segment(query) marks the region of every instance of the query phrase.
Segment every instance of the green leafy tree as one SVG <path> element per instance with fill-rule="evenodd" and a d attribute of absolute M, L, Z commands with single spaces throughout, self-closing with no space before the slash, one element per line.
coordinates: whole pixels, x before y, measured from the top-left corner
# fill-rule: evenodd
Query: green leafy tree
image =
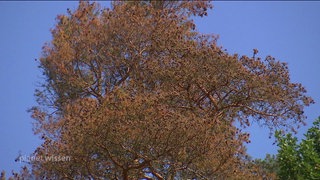
<path fill-rule="evenodd" d="M 313 102 L 301 84 L 290 81 L 287 65 L 270 56 L 263 59 L 256 57 L 257 49 L 252 57 L 229 54 L 216 44 L 216 37 L 212 35 L 204 35 L 196 31 L 192 16 L 205 16 L 212 5 L 206 1 L 150 1 L 114 1 L 111 9 L 102 8 L 96 3 L 80 2 L 77 9 L 57 17 L 57 23 L 52 32 L 53 40 L 44 46 L 40 66 L 46 79 L 41 88 L 35 92 L 39 104 L 30 110 L 35 121 L 35 133 L 40 135 L 44 142 L 32 155 L 37 157 L 66 156 L 72 157 L 64 161 L 31 161 L 30 165 L 33 176 L 43 179 L 201 179 L 256 179 L 261 177 L 256 168 L 247 160 L 244 143 L 249 142 L 249 134 L 242 131 L 243 127 L 250 126 L 249 118 L 262 122 L 272 130 L 279 127 L 290 129 L 304 122 L 303 108 Z M 237 128 L 236 123 L 242 126 Z"/>
<path fill-rule="evenodd" d="M 305 139 L 304 139 L 298 144 L 298 140 L 290 134 L 283 135 L 279 132 L 276 133 L 276 137 L 278 141 L 279 150 L 278 159 L 279 170 L 278 175 L 280 179 L 320 179 L 320 153 L 319 149 L 320 139 L 320 117 L 313 124 L 313 126 L 309 129 L 305 135 Z"/>
<path fill-rule="evenodd" d="M 279 177 L 282 179 L 297 179 L 299 175 L 299 169 L 300 171 L 299 164 L 298 147 L 297 143 L 297 139 L 296 137 L 292 137 L 292 134 L 288 134 L 282 138 L 279 137 L 279 134 L 275 134 L 278 139 L 279 143 L 278 145 L 280 149 L 278 159 L 279 157 L 279 167 L 280 165 Z"/>

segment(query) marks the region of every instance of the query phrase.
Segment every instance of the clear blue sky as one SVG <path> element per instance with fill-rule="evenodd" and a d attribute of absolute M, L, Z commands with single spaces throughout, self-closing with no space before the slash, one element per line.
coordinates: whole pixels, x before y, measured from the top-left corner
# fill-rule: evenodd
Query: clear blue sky
<path fill-rule="evenodd" d="M 220 38 L 218 42 L 231 53 L 237 52 L 242 55 L 252 55 L 252 48 L 258 48 L 260 56 L 272 55 L 280 60 L 288 63 L 292 81 L 302 83 L 307 89 L 309 94 L 316 100 L 315 104 L 305 110 L 308 120 L 308 126 L 299 129 L 299 136 L 306 132 L 312 121 L 320 115 L 319 103 L 320 99 L 320 61 L 319 57 L 320 49 L 320 2 L 255 2 L 251 1 L 239 2 L 221 2 L 213 2 L 214 8 L 206 18 L 196 19 L 199 32 L 219 34 Z M 32 133 L 32 120 L 26 110 L 35 104 L 34 90 L 37 86 L 37 82 L 41 81 L 41 74 L 34 59 L 39 58 L 42 45 L 51 40 L 50 28 L 54 27 L 56 14 L 65 13 L 67 8 L 73 9 L 77 7 L 77 1 L 67 2 L 58 1 L 54 2 L 9 2 L 0 1 L 0 81 L 1 85 L 0 92 L 0 170 L 5 170 L 9 173 L 13 169 L 17 170 L 21 164 L 13 161 L 20 152 L 25 155 L 30 154 L 40 143 L 39 138 Z M 248 153 L 254 157 L 264 157 L 266 153 L 276 154 L 277 147 L 272 145 L 273 140 L 268 139 L 268 130 L 255 125 L 247 130 L 251 132 L 252 143 L 248 145 Z M 103 2 L 104 5 L 110 2 Z"/>

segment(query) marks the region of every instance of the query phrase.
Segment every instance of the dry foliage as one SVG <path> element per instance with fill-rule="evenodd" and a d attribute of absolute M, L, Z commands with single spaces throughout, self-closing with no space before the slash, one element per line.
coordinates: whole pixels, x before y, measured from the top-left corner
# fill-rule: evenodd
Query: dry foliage
<path fill-rule="evenodd" d="M 281 128 L 291 129 L 304 121 L 303 108 L 313 102 L 305 94 L 305 90 L 301 85 L 290 82 L 287 65 L 269 57 L 264 60 L 254 57 L 231 55 L 216 45 L 216 38 L 211 35 L 203 35 L 196 31 L 191 16 L 203 16 L 207 14 L 207 9 L 212 8 L 211 3 L 204 1 L 135 1 L 129 2 L 117 1 L 112 3 L 112 9 L 102 9 L 97 3 L 81 2 L 75 11 L 68 10 L 68 15 L 58 15 L 56 27 L 52 30 L 53 38 L 52 42 L 44 46 L 40 66 L 43 70 L 46 80 L 41 89 L 35 92 L 40 105 L 31 109 L 35 122 L 35 132 L 43 137 L 44 142 L 33 154 L 39 156 L 61 155 L 72 156 L 71 161 L 59 162 L 31 162 L 34 177 L 52 179 L 221 179 L 260 179 L 259 170 L 247 161 L 244 143 L 249 141 L 249 134 L 243 132 L 234 125 L 238 122 L 242 128 L 250 125 L 249 117 L 272 129 Z"/>

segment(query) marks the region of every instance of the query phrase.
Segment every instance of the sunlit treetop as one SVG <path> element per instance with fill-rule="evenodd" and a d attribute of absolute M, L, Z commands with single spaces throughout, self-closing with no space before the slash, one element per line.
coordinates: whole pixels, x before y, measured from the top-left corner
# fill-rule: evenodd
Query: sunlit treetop
<path fill-rule="evenodd" d="M 99 4 L 80 1 L 77 9 L 57 17 L 57 24 L 52 30 L 52 41 L 44 46 L 40 64 L 46 80 L 43 84 L 43 88 L 36 91 L 39 106 L 32 108 L 33 117 L 36 121 L 35 132 L 40 134 L 46 142 L 34 154 L 70 154 L 75 158 L 71 161 L 53 167 L 50 163 L 37 162 L 33 164 L 33 170 L 46 177 L 86 177 L 130 179 L 151 177 L 156 179 L 185 178 L 196 177 L 202 179 L 258 176 L 253 167 L 248 167 L 245 160 L 245 149 L 242 144 L 249 141 L 249 134 L 242 132 L 241 128 L 249 126 L 251 119 L 265 125 L 272 130 L 280 128 L 293 129 L 306 120 L 302 110 L 313 101 L 301 84 L 291 82 L 287 65 L 270 56 L 265 58 L 257 57 L 257 49 L 252 55 L 244 56 L 228 53 L 216 44 L 217 38 L 212 35 L 205 35 L 198 32 L 191 17 L 198 16 L 205 16 L 212 5 L 206 1 L 114 1 L 111 9 L 101 8 Z M 236 128 L 234 123 L 239 123 L 241 127 Z"/>

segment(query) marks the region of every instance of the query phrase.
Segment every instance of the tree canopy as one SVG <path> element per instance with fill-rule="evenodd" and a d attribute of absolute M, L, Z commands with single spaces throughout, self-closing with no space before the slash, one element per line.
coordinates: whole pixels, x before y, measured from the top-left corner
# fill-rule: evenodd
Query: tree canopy
<path fill-rule="evenodd" d="M 320 179 L 320 118 L 313 122 L 313 126 L 309 129 L 305 135 L 305 139 L 302 139 L 298 145 L 298 140 L 295 136 L 294 138 L 291 133 L 283 135 L 278 131 L 276 135 L 278 141 L 279 151 L 277 156 L 278 166 L 279 167 L 278 174 L 279 178 L 284 179 Z"/>
<path fill-rule="evenodd" d="M 266 177 L 270 177 L 274 176 L 273 180 L 274 179 L 281 179 L 285 180 L 290 179 L 302 180 L 307 179 L 319 179 L 320 177 L 320 117 L 313 122 L 313 126 L 309 128 L 306 134 L 304 139 L 299 142 L 297 137 L 295 137 L 290 133 L 285 134 L 284 132 L 280 131 L 276 131 L 275 136 L 277 140 L 278 150 L 278 154 L 274 155 L 268 155 L 263 159 L 255 159 L 253 162 L 254 165 L 259 167 L 258 170 L 261 175 Z"/>
<path fill-rule="evenodd" d="M 249 134 L 243 131 L 244 127 L 250 126 L 251 119 L 264 125 L 272 130 L 281 129 L 293 130 L 305 120 L 303 108 L 313 102 L 301 84 L 291 82 L 287 65 L 270 56 L 263 59 L 256 57 L 257 49 L 252 57 L 228 53 L 216 44 L 217 38 L 212 35 L 205 35 L 198 32 L 191 17 L 198 16 L 205 16 L 212 5 L 206 1 L 114 1 L 111 9 L 100 7 L 98 3 L 80 2 L 76 11 L 68 10 L 67 15 L 58 15 L 56 25 L 52 30 L 52 41 L 44 46 L 40 64 L 45 80 L 40 88 L 36 90 L 37 106 L 31 108 L 32 117 L 36 120 L 34 130 L 45 142 L 34 151 L 34 156 L 45 157 L 53 155 L 71 157 L 70 161 L 29 161 L 33 176 L 48 179 L 205 179 L 247 179 L 261 177 L 256 168 L 249 163 L 246 157 L 244 143 L 249 142 Z"/>

